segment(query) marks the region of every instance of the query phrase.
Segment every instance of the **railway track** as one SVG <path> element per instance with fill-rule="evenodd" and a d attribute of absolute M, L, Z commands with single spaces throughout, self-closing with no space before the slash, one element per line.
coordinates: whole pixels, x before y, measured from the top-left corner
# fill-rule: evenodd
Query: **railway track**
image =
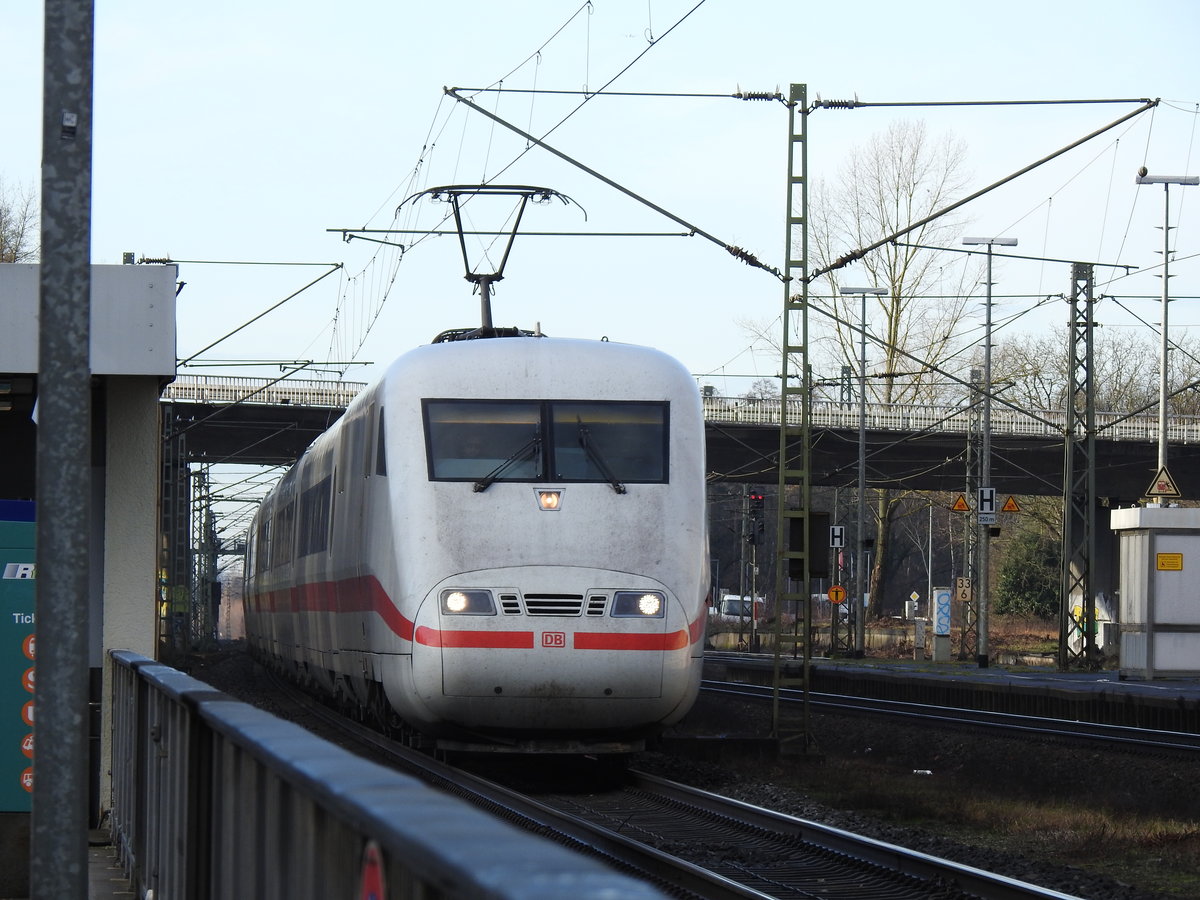
<path fill-rule="evenodd" d="M 489 760 L 471 769 L 452 767 L 404 747 L 366 727 L 347 720 L 282 682 L 279 689 L 371 754 L 518 825 L 603 858 L 619 868 L 657 885 L 666 895 L 684 898 L 807 898 L 811 900 L 840 900 L 844 898 L 935 898 L 939 900 L 1030 900 L 1034 898 L 1070 898 L 1065 894 L 750 805 L 639 772 L 614 772 L 591 760 L 575 760 L 563 765 L 519 765 L 509 760 Z"/>
<path fill-rule="evenodd" d="M 944 707 L 835 694 L 809 692 L 809 704 L 815 710 L 845 713 L 861 713 L 899 718 L 942 725 L 965 725 L 1016 734 L 1094 742 L 1110 746 L 1161 753 L 1177 753 L 1190 756 L 1200 754 L 1200 734 L 1166 731 L 991 712 L 972 709 Z M 704 680 L 702 690 L 746 699 L 771 699 L 772 686 Z M 782 690 L 781 702 L 802 702 L 802 692 Z"/>

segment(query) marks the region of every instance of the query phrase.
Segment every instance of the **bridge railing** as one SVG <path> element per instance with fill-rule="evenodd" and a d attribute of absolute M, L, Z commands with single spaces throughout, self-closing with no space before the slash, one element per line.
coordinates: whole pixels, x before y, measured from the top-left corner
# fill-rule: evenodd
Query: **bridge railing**
<path fill-rule="evenodd" d="M 179 377 L 164 390 L 162 398 L 169 401 L 218 404 L 245 403 L 343 408 L 365 387 L 366 383 L 284 379 L 266 387 L 268 379 L 239 376 L 207 375 Z M 968 433 L 978 412 L 966 406 L 867 403 L 866 426 L 870 431 Z M 994 403 L 991 414 L 992 434 L 1015 436 L 1061 437 L 1067 425 L 1064 410 L 1022 411 Z M 753 399 L 703 395 L 705 421 L 736 424 L 779 425 L 781 404 L 777 398 Z M 1097 436 L 1107 440 L 1158 441 L 1158 423 L 1156 411 L 1131 417 L 1119 412 L 1097 412 L 1096 417 Z M 858 404 L 816 399 L 811 404 L 812 426 L 853 430 L 858 428 Z M 1172 416 L 1167 421 L 1167 437 L 1171 443 L 1200 443 L 1200 416 Z M 798 401 L 788 405 L 788 424 L 800 424 L 801 409 Z"/>
<path fill-rule="evenodd" d="M 958 433 L 966 434 L 973 428 L 972 417 L 978 418 L 979 411 L 963 406 L 867 403 L 865 411 L 866 428 L 871 431 Z M 991 414 L 991 430 L 993 434 L 1017 436 L 1062 437 L 1066 427 L 1065 411 L 1047 410 L 1021 411 L 994 405 Z M 779 425 L 781 413 L 778 398 L 753 399 L 703 396 L 705 421 L 741 424 Z M 1157 441 L 1159 428 L 1156 412 L 1131 417 L 1115 412 L 1098 412 L 1096 416 L 1097 437 L 1108 440 Z M 820 428 L 857 429 L 859 422 L 858 404 L 815 399 L 811 404 L 811 426 Z M 1175 443 L 1200 442 L 1200 416 L 1175 416 L 1168 419 L 1167 428 L 1168 441 Z M 800 424 L 802 407 L 798 402 L 788 404 L 788 424 Z"/>
<path fill-rule="evenodd" d="M 365 387 L 366 383 L 319 380 L 282 379 L 268 386 L 270 379 L 240 376 L 204 375 L 180 377 L 166 387 L 162 395 L 162 400 L 220 405 L 240 402 L 274 405 L 291 405 L 344 408 Z"/>

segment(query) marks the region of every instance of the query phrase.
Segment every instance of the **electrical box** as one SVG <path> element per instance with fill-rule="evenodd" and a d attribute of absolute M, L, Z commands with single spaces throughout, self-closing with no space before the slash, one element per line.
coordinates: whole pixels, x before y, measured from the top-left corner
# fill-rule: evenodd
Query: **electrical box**
<path fill-rule="evenodd" d="M 1148 507 L 1113 510 L 1110 527 L 1120 535 L 1120 675 L 1140 678 L 1200 676 L 1200 509 L 1165 507 Z"/>

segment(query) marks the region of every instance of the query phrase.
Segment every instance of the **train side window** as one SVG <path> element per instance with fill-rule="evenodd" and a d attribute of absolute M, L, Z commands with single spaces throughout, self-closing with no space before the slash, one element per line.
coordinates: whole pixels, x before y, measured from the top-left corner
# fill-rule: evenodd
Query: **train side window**
<path fill-rule="evenodd" d="M 364 448 L 366 441 L 365 433 L 366 417 L 360 413 L 351 420 L 343 433 L 345 437 L 345 461 L 343 467 L 343 477 L 339 484 L 339 493 L 344 492 L 347 482 L 361 475 L 366 476 L 370 469 L 363 464 L 366 459 L 366 452 Z"/>
<path fill-rule="evenodd" d="M 668 462 L 669 405 L 665 403 L 554 401 L 550 405 L 552 444 L 555 479 L 567 481 L 616 481 L 626 483 L 665 483 L 669 481 Z"/>
<path fill-rule="evenodd" d="M 272 550 L 274 555 L 270 563 L 272 567 L 287 563 L 292 561 L 294 548 L 296 508 L 295 500 L 291 499 L 279 510 L 275 530 Z"/>
<path fill-rule="evenodd" d="M 297 555 L 301 557 L 325 551 L 328 545 L 329 523 L 331 498 L 330 494 L 331 478 L 327 476 L 319 482 L 303 491 L 300 498 L 299 521 L 299 535 Z"/>
<path fill-rule="evenodd" d="M 375 471 L 377 475 L 386 476 L 387 472 L 385 428 L 384 408 L 381 407 L 379 411 L 377 430 L 376 465 Z"/>
<path fill-rule="evenodd" d="M 268 566 L 270 543 L 270 520 L 265 515 L 260 521 L 256 541 L 256 551 L 255 556 L 257 573 L 261 574 L 267 570 Z"/>
<path fill-rule="evenodd" d="M 429 476 L 432 480 L 473 481 L 491 477 L 503 481 L 530 481 L 542 477 L 541 404 L 533 401 L 423 400 Z"/>

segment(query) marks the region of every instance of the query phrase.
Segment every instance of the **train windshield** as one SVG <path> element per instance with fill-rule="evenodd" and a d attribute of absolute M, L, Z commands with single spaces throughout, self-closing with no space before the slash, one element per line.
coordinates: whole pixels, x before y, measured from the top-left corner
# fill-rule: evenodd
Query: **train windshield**
<path fill-rule="evenodd" d="M 664 402 L 592 401 L 482 401 L 453 399 L 423 401 L 430 478 L 434 480 L 469 480 L 489 484 L 498 481 L 531 481 L 661 483 L 668 482 L 668 404 Z"/>

